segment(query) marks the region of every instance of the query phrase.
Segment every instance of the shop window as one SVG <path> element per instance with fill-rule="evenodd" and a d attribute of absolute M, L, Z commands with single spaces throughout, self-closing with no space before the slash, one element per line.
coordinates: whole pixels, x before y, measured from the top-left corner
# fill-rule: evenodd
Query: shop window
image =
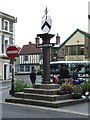
<path fill-rule="evenodd" d="M 25 71 L 28 72 L 30 71 L 30 66 L 28 65 L 25 66 Z"/>
<path fill-rule="evenodd" d="M 24 72 L 24 65 L 20 65 L 20 71 L 23 72 Z"/>

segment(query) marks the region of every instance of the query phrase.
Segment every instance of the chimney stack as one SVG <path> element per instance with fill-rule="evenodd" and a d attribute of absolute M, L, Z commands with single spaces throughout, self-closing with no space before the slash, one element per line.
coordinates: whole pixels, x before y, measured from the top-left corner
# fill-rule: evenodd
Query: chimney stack
<path fill-rule="evenodd" d="M 29 46 L 31 43 L 32 42 L 29 42 Z"/>
<path fill-rule="evenodd" d="M 41 44 L 40 43 L 40 38 L 37 36 L 35 39 L 36 46 L 37 45 Z"/>
<path fill-rule="evenodd" d="M 60 42 L 60 37 L 57 32 L 56 40 L 56 44 L 59 44 Z"/>

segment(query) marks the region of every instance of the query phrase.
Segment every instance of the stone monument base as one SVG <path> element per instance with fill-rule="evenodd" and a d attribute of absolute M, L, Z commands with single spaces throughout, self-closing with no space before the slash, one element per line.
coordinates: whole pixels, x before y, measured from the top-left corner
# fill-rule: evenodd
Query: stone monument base
<path fill-rule="evenodd" d="M 84 99 L 71 99 L 71 95 L 60 95 L 58 94 L 60 89 L 59 86 L 59 84 L 36 84 L 32 87 L 34 88 L 25 88 L 23 92 L 16 92 L 14 96 L 15 97 L 8 98 L 4 101 L 8 102 L 24 104 L 32 105 L 41 106 L 55 108 L 61 107 L 69 105 L 74 104 L 85 102 L 87 101 Z"/>

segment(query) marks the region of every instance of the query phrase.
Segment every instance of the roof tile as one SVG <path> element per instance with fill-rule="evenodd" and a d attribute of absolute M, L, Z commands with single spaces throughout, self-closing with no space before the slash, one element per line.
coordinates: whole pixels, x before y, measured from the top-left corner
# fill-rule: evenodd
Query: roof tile
<path fill-rule="evenodd" d="M 29 45 L 24 45 L 21 50 L 19 54 L 21 55 L 28 54 L 38 54 L 42 53 L 42 49 L 40 48 L 36 48 L 36 44 L 34 44 L 30 42 Z"/>

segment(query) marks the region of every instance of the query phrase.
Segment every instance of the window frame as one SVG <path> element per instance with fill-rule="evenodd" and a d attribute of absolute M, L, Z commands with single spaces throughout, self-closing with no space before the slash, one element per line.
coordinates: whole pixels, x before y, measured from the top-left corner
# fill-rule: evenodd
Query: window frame
<path fill-rule="evenodd" d="M 4 20 L 4 29 L 5 31 L 9 31 L 9 21 L 8 20 Z M 5 23 L 7 23 L 7 26 L 5 25 Z M 6 28 L 7 27 L 7 28 Z"/>
<path fill-rule="evenodd" d="M 68 45 L 70 46 L 65 46 L 65 50 L 66 56 L 69 55 L 84 55 L 84 49 L 82 49 L 80 48 L 85 46 L 83 45 Z M 81 50 L 82 50 L 82 51 L 81 52 Z"/>
<path fill-rule="evenodd" d="M 20 72 L 24 72 L 24 65 L 20 65 Z"/>
<path fill-rule="evenodd" d="M 29 58 L 28 59 L 28 55 L 24 55 L 24 62 L 27 62 Z"/>

